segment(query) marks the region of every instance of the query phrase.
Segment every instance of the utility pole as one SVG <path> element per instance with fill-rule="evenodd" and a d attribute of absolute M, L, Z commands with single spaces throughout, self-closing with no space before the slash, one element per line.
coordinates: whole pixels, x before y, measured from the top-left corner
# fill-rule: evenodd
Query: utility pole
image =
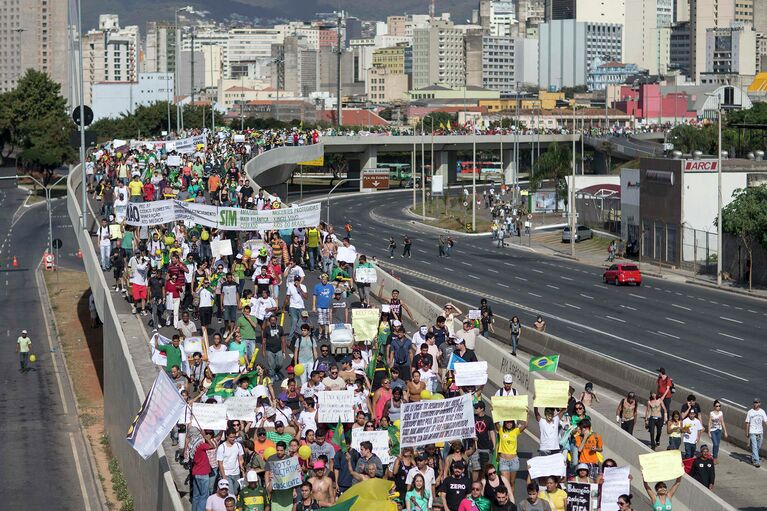
<path fill-rule="evenodd" d="M 722 283 L 723 251 L 723 244 L 722 197 L 722 114 L 723 112 L 720 99 L 718 106 L 718 118 L 717 171 L 718 186 L 717 195 L 718 202 L 717 207 L 717 286 L 721 287 Z"/>
<path fill-rule="evenodd" d="M 86 153 L 85 144 L 85 122 L 84 99 L 84 71 L 82 39 L 83 35 L 82 26 L 82 8 L 81 1 L 78 0 L 77 6 L 78 24 L 78 34 L 80 47 L 78 52 L 79 56 L 79 99 L 80 121 L 79 125 L 80 137 L 80 143 L 79 154 L 81 166 L 82 178 L 81 188 L 82 192 L 81 197 L 81 229 L 87 229 L 86 220 L 87 215 L 86 210 L 87 203 L 86 176 L 86 164 L 85 157 Z"/>
<path fill-rule="evenodd" d="M 575 186 L 576 172 L 575 170 L 576 166 L 575 153 L 576 149 L 575 134 L 575 101 L 573 98 L 572 132 L 572 179 L 570 189 L 570 248 L 571 256 L 575 257 L 575 239 L 576 234 L 575 223 L 576 214 L 575 201 Z"/>
<path fill-rule="evenodd" d="M 341 82 L 342 76 L 341 72 L 342 42 L 341 28 L 342 28 L 343 11 L 338 12 L 337 31 L 337 127 L 340 129 L 342 125 L 342 109 L 341 90 L 342 86 Z"/>
<path fill-rule="evenodd" d="M 192 26 L 191 37 L 191 48 L 190 57 L 191 61 L 190 65 L 191 71 L 191 79 L 190 92 L 191 98 L 191 106 L 194 106 L 195 98 L 195 84 L 194 80 L 195 74 L 195 30 Z"/>
<path fill-rule="evenodd" d="M 476 178 L 477 174 L 476 161 L 476 135 L 473 135 L 472 138 L 473 139 L 472 144 L 472 232 L 476 232 Z"/>

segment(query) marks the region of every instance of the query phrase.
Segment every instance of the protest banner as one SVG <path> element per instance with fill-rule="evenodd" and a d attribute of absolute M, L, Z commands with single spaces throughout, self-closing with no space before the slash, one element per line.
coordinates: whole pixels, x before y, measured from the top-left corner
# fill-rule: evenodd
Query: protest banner
<path fill-rule="evenodd" d="M 455 384 L 460 387 L 467 386 L 473 386 L 486 385 L 488 376 L 487 371 L 487 361 L 480 361 L 476 362 L 468 362 L 460 363 L 455 365 Z"/>
<path fill-rule="evenodd" d="M 349 264 L 353 264 L 356 260 L 357 254 L 356 250 L 349 247 L 339 246 L 337 250 L 337 257 L 336 255 L 337 260 L 345 262 Z"/>
<path fill-rule="evenodd" d="M 318 400 L 318 423 L 330 423 L 337 424 L 339 421 L 344 422 L 354 422 L 354 390 L 345 390 L 343 391 L 321 391 L 317 394 Z"/>
<path fill-rule="evenodd" d="M 532 458 L 527 461 L 530 478 L 534 480 L 539 477 L 555 476 L 564 477 L 566 474 L 565 459 L 561 453 L 544 456 L 537 456 Z"/>
<path fill-rule="evenodd" d="M 462 396 L 443 400 L 411 402 L 403 404 L 401 418 L 400 447 L 414 447 L 431 443 L 448 441 L 456 439 L 476 438 L 475 423 L 471 395 L 467 394 Z"/>
<path fill-rule="evenodd" d="M 549 407 L 554 408 L 564 408 L 567 406 L 569 385 L 569 381 L 536 379 L 534 382 L 535 395 L 534 396 L 534 407 L 543 408 Z"/>
<path fill-rule="evenodd" d="M 639 460 L 644 480 L 649 483 L 654 482 L 674 480 L 684 474 L 684 469 L 682 461 L 681 451 L 677 450 L 670 450 L 639 455 Z"/>
<path fill-rule="evenodd" d="M 209 227 L 217 227 L 218 223 L 218 215 L 220 208 L 216 206 L 175 200 L 174 203 L 174 213 L 176 221 L 183 221 L 189 224 L 197 224 Z"/>
<path fill-rule="evenodd" d="M 227 239 L 221 240 L 214 240 L 210 243 L 212 255 L 214 259 L 216 259 L 222 256 L 232 255 L 233 251 L 231 241 L 233 240 Z"/>
<path fill-rule="evenodd" d="M 175 221 L 174 208 L 174 201 L 170 200 L 155 201 L 138 203 L 129 203 L 126 210 L 125 220 L 126 224 L 134 226 L 147 226 L 164 224 Z"/>
<path fill-rule="evenodd" d="M 226 407 L 226 415 L 229 420 L 237 420 L 255 422 L 256 418 L 255 414 L 255 410 L 258 405 L 257 402 L 259 398 L 254 396 L 243 396 L 241 397 L 229 397 L 224 403 Z"/>
<path fill-rule="evenodd" d="M 389 431 L 365 431 L 360 428 L 356 429 L 352 429 L 352 438 L 351 447 L 359 452 L 361 442 L 366 441 L 371 442 L 373 449 L 373 453 L 379 457 L 384 465 L 385 465 L 395 460 L 390 456 L 389 449 Z"/>
<path fill-rule="evenodd" d="M 271 474 L 272 490 L 286 490 L 301 485 L 303 481 L 300 471 L 298 457 L 295 456 L 281 460 L 277 459 L 276 455 L 268 459 L 268 467 Z"/>
<path fill-rule="evenodd" d="M 603 474 L 604 480 L 601 489 L 601 503 L 600 505 L 601 511 L 618 511 L 617 499 L 624 494 L 630 494 L 630 466 L 623 467 L 606 467 Z"/>
<path fill-rule="evenodd" d="M 225 404 L 211 403 L 195 403 L 192 404 L 192 424 L 197 425 L 203 429 L 219 430 L 225 430 L 227 427 L 227 408 Z"/>
<path fill-rule="evenodd" d="M 352 309 L 352 325 L 354 336 L 357 341 L 372 341 L 376 339 L 377 335 L 380 312 L 378 308 L 360 309 Z"/>
<path fill-rule="evenodd" d="M 468 312 L 468 319 L 472 320 L 476 320 L 481 319 L 481 310 L 477 309 L 470 309 Z"/>
<path fill-rule="evenodd" d="M 202 354 L 203 352 L 202 339 L 198 337 L 189 337 L 184 340 L 183 345 L 183 350 L 187 357 L 192 357 L 194 353 L 198 353 Z"/>
<path fill-rule="evenodd" d="M 591 503 L 592 485 L 587 483 L 581 483 L 567 482 L 567 511 L 591 511 Z"/>
<path fill-rule="evenodd" d="M 207 139 L 207 134 L 200 135 L 166 142 L 166 150 L 170 152 L 169 146 L 172 142 L 176 152 L 184 154 L 190 154 L 195 152 L 199 143 L 206 147 Z"/>
<path fill-rule="evenodd" d="M 142 458 L 146 459 L 154 453 L 174 426 L 186 407 L 186 403 L 179 393 L 175 384 L 165 371 L 159 371 L 145 400 L 129 428 L 126 437 L 127 441 L 139 454 Z"/>
<path fill-rule="evenodd" d="M 178 155 L 169 155 L 166 162 L 167 166 L 172 167 L 179 167 L 181 164 L 181 157 Z"/>
<path fill-rule="evenodd" d="M 245 141 L 245 135 L 243 134 L 234 134 L 233 139 L 234 142 L 237 143 L 244 143 Z"/>
<path fill-rule="evenodd" d="M 361 267 L 355 268 L 354 278 L 356 282 L 363 283 L 368 283 L 372 284 L 377 282 L 377 274 L 375 268 Z"/>
<path fill-rule="evenodd" d="M 528 417 L 528 395 L 519 395 L 515 396 L 491 396 L 492 414 L 493 419 L 496 423 L 509 420 L 520 421 L 526 421 Z"/>
<path fill-rule="evenodd" d="M 209 367 L 212 373 L 216 374 L 227 373 L 237 373 L 239 370 L 239 352 L 235 350 L 222 352 L 210 350 L 208 354 Z"/>

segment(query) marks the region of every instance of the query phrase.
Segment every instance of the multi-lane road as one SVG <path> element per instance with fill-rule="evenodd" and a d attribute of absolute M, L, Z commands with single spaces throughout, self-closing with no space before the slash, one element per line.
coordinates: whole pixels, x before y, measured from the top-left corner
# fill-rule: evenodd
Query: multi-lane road
<path fill-rule="evenodd" d="M 546 319 L 549 332 L 646 370 L 655 371 L 662 365 L 678 383 L 742 408 L 748 407 L 755 395 L 767 396 L 767 332 L 767 302 L 721 291 L 645 276 L 642 287 L 616 287 L 602 284 L 602 269 L 562 258 L 546 256 L 520 248 L 498 248 L 488 237 L 454 236 L 456 243 L 452 258 L 438 258 L 437 231 L 412 222 L 402 211 L 413 197 L 408 193 L 380 193 L 371 195 L 340 196 L 332 201 L 331 222 L 339 226 L 348 219 L 354 226 L 352 241 L 358 251 L 385 261 L 403 281 L 470 303 L 478 303 L 481 297 L 486 297 L 496 313 L 508 317 L 517 314 L 523 323 L 530 325 L 539 313 Z M 400 258 L 403 234 L 408 234 L 413 241 L 412 259 Z M 394 259 L 388 259 L 387 241 L 390 235 L 398 238 L 398 253 Z"/>

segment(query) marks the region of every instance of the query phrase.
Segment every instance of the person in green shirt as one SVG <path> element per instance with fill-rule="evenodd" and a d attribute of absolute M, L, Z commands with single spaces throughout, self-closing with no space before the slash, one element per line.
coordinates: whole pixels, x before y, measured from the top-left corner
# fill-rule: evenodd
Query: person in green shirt
<path fill-rule="evenodd" d="M 237 509 L 244 511 L 264 511 L 266 503 L 266 493 L 263 487 L 259 483 L 258 473 L 254 470 L 249 470 L 246 475 L 247 485 L 241 489 L 238 496 Z"/>
<path fill-rule="evenodd" d="M 250 305 L 245 305 L 242 310 L 242 314 L 237 321 L 237 327 L 239 330 L 240 335 L 247 348 L 248 359 L 252 358 L 256 345 L 256 321 L 251 315 L 251 309 Z"/>
<path fill-rule="evenodd" d="M 407 511 L 429 511 L 430 490 L 425 487 L 425 480 L 422 474 L 417 473 L 412 480 L 412 489 L 406 493 L 405 502 Z"/>
<path fill-rule="evenodd" d="M 276 445 L 278 441 L 283 441 L 287 446 L 294 437 L 290 434 L 285 431 L 285 426 L 283 421 L 277 420 L 275 423 L 275 431 L 267 431 L 267 439 L 272 440 Z"/>
<path fill-rule="evenodd" d="M 155 334 L 154 341 L 155 348 L 159 351 L 165 353 L 166 357 L 166 364 L 165 368 L 166 372 L 170 373 L 173 366 L 181 367 L 181 359 L 180 339 L 179 335 L 173 335 L 171 342 L 172 344 L 158 345 L 158 340 L 159 336 Z"/>
<path fill-rule="evenodd" d="M 27 330 L 22 330 L 21 335 L 17 340 L 16 351 L 19 355 L 20 365 L 20 371 L 25 372 L 29 370 L 27 364 L 29 357 L 31 346 L 31 340 L 27 334 Z"/>

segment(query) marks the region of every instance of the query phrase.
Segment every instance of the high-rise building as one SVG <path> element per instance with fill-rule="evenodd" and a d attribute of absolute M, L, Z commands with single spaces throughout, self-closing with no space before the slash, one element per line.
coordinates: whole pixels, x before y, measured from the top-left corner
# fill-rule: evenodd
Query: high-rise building
<path fill-rule="evenodd" d="M 171 102 L 174 95 L 173 73 L 139 73 L 135 82 L 105 82 L 93 84 L 92 91 L 92 107 L 94 114 L 94 120 L 105 118 L 116 118 L 126 113 L 133 113 L 138 106 L 147 105 L 160 101 L 166 101 Z"/>
<path fill-rule="evenodd" d="M 580 22 L 607 23 L 625 24 L 625 4 L 626 0 L 548 0 L 546 18 L 546 20 L 558 20 L 573 19 Z"/>
<path fill-rule="evenodd" d="M 734 18 L 736 22 L 740 22 L 749 23 L 753 25 L 754 21 L 754 6 L 755 0 L 735 0 L 735 7 Z"/>
<path fill-rule="evenodd" d="M 485 35 L 483 39 L 483 79 L 482 86 L 487 89 L 497 90 L 502 93 L 511 93 L 526 85 L 538 85 L 538 41 L 534 39 L 504 37 Z"/>
<path fill-rule="evenodd" d="M 84 34 L 81 43 L 85 87 L 84 96 L 86 105 L 91 102 L 93 85 L 102 82 L 134 82 L 138 81 L 139 61 L 139 26 L 120 27 L 118 15 L 107 14 L 99 16 L 99 28 Z"/>
<path fill-rule="evenodd" d="M 735 0 L 690 0 L 690 77 L 697 81 L 705 69 L 706 57 L 706 32 L 708 28 L 729 27 L 734 20 L 735 14 Z"/>
<path fill-rule="evenodd" d="M 413 28 L 413 89 L 419 89 L 435 84 L 445 85 L 451 87 L 460 87 L 466 84 L 465 61 L 464 33 L 453 25 L 452 21 L 436 18 L 428 23 L 424 28 Z"/>
<path fill-rule="evenodd" d="M 384 67 L 376 67 L 374 66 L 367 71 L 366 90 L 368 100 L 374 103 L 381 103 L 403 101 L 407 98 L 409 80 L 407 75 L 403 73 L 394 73 Z"/>
<path fill-rule="evenodd" d="M 387 35 L 396 36 L 406 36 L 406 31 L 405 27 L 406 23 L 406 16 L 388 16 L 387 19 Z"/>
<path fill-rule="evenodd" d="M 163 73 L 167 72 L 174 73 L 176 66 L 176 26 L 172 23 L 157 21 L 150 21 L 146 23 L 146 36 L 144 46 L 144 53 L 142 63 L 142 71 L 148 73 Z"/>
<path fill-rule="evenodd" d="M 740 75 L 756 75 L 756 33 L 748 23 L 736 22 L 729 27 L 710 28 L 706 32 L 706 73 Z"/>
<path fill-rule="evenodd" d="M 623 63 L 636 64 L 639 68 L 646 69 L 653 75 L 666 73 L 668 67 L 671 19 L 671 6 L 669 0 L 631 0 L 626 5 L 626 19 L 631 20 L 625 27 L 625 41 Z"/>
<path fill-rule="evenodd" d="M 386 68 L 391 74 L 409 74 L 413 69 L 408 70 L 408 61 L 412 62 L 412 46 L 406 43 L 400 43 L 395 46 L 386 48 L 382 48 L 374 50 L 372 63 L 374 67 L 379 67 Z"/>
<path fill-rule="evenodd" d="M 270 66 L 272 51 L 272 44 L 282 44 L 284 35 L 278 30 L 265 28 L 238 28 L 229 30 L 226 50 L 225 77 L 231 79 L 239 78 L 243 76 L 250 78 L 259 78 L 265 76 L 264 69 Z"/>
<path fill-rule="evenodd" d="M 753 21 L 752 21 L 754 29 L 757 33 L 767 34 L 767 0 L 753 0 Z"/>
<path fill-rule="evenodd" d="M 56 82 L 62 85 L 61 91 L 62 95 L 69 98 L 71 104 L 75 103 L 77 97 L 70 95 L 71 54 L 68 50 L 69 46 L 67 14 L 68 2 L 45 0 L 0 0 L 0 47 L 0 93 L 13 89 L 22 75 L 30 68 L 46 73 Z"/>
<path fill-rule="evenodd" d="M 690 0 L 674 0 L 674 22 L 686 22 L 690 21 Z"/>
<path fill-rule="evenodd" d="M 676 22 L 671 29 L 669 55 L 669 69 L 676 70 L 688 77 L 691 75 L 691 66 L 690 25 L 690 21 Z"/>

